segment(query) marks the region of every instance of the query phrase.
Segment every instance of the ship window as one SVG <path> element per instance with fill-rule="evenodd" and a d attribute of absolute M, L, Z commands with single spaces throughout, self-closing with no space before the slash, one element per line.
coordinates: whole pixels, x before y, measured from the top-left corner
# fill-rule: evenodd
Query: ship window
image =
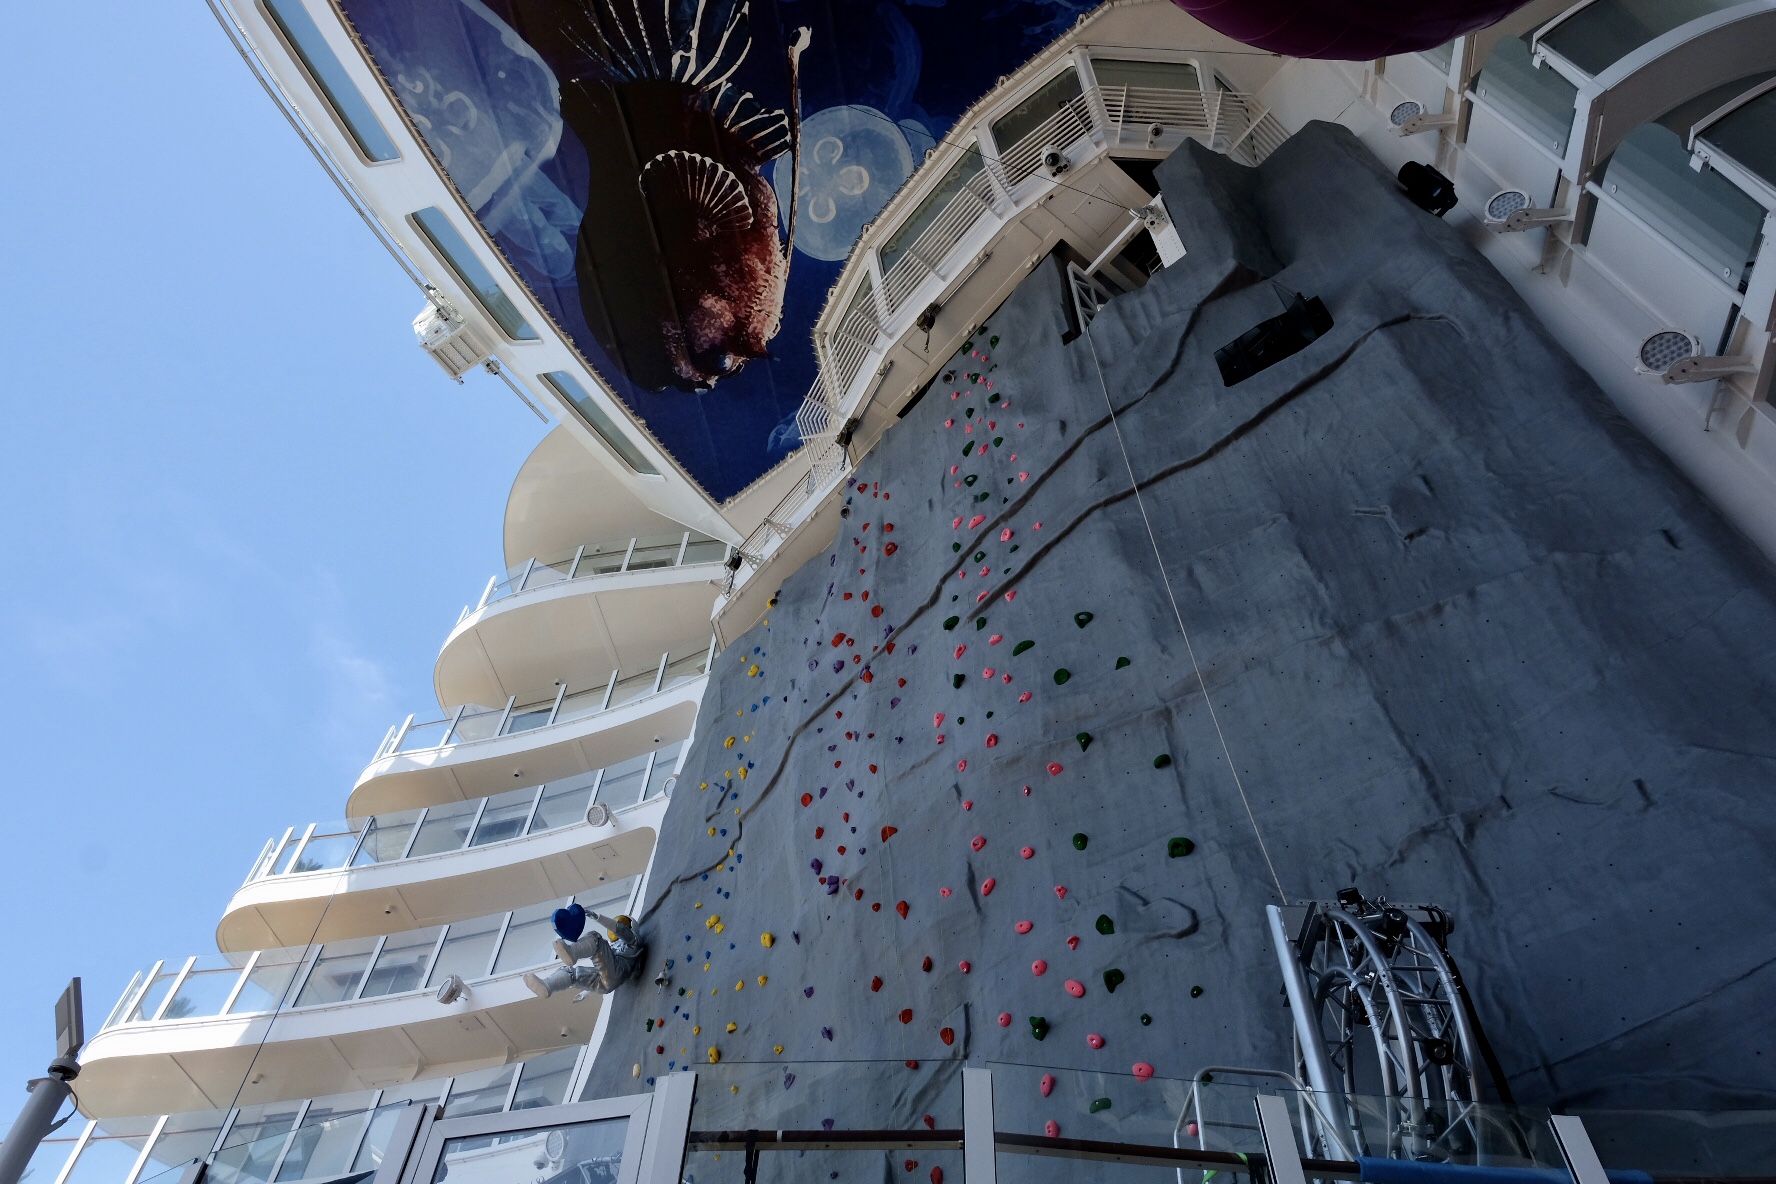
<path fill-rule="evenodd" d="M 1651 4 L 1638 0 L 1601 0 L 1583 7 L 1558 24 L 1543 41 L 1547 47 L 1593 77 L 1648 43 L 1690 21 L 1733 6 L 1743 0 L 1662 0 Z"/>
<path fill-rule="evenodd" d="M 983 171 L 984 163 L 978 150 L 971 146 L 964 154 L 943 176 L 931 193 L 926 196 L 883 244 L 879 251 L 880 267 L 884 273 L 890 271 L 961 193 L 972 185 Z M 980 188 L 977 184 L 972 190 L 978 194 Z M 937 260 L 926 260 L 927 264 L 934 264 Z M 849 314 L 845 323 L 852 323 Z M 860 287 L 859 294 L 867 290 Z"/>
<path fill-rule="evenodd" d="M 1194 91 L 1201 89 L 1200 80 L 1195 64 L 1187 62 L 1148 61 L 1094 58 L 1092 60 L 1092 69 L 1100 88 L 1115 87 Z"/>
<path fill-rule="evenodd" d="M 520 341 L 537 340 L 538 335 L 499 286 L 493 275 L 472 252 L 468 243 L 442 211 L 434 206 L 413 213 L 412 219 L 461 282 L 469 288 L 477 301 L 508 337 Z"/>
<path fill-rule="evenodd" d="M 1573 120 L 1577 88 L 1550 68 L 1535 68 L 1527 36 L 1504 39 L 1497 45 L 1474 84 L 1477 96 L 1528 133 L 1532 139 L 1559 154 L 1565 154 Z"/>
<path fill-rule="evenodd" d="M 618 427 L 613 418 L 594 402 L 583 388 L 569 375 L 563 372 L 551 372 L 540 375 L 541 379 L 572 407 L 586 425 L 636 473 L 648 476 L 658 476 L 659 472 Z"/>
<path fill-rule="evenodd" d="M 351 81 L 342 64 L 327 44 L 301 0 L 264 0 L 264 8 L 313 83 L 330 105 L 363 156 L 371 162 L 385 162 L 400 158 L 395 144 L 376 118 L 367 100 Z"/>
<path fill-rule="evenodd" d="M 1603 191 L 1720 279 L 1737 286 L 1754 257 L 1765 211 L 1761 205 L 1713 170 L 1698 172 L 1689 167 L 1690 155 L 1680 135 L 1657 123 L 1645 124 L 1629 134 L 1611 156 L 1599 180 Z"/>
<path fill-rule="evenodd" d="M 1002 156 L 1015 145 L 1054 120 L 1055 124 L 1046 129 L 1052 143 L 1063 148 L 1087 130 L 1084 114 L 1075 110 L 1072 118 L 1059 117 L 1082 93 L 1077 71 L 1070 67 L 991 124 L 993 138 Z"/>

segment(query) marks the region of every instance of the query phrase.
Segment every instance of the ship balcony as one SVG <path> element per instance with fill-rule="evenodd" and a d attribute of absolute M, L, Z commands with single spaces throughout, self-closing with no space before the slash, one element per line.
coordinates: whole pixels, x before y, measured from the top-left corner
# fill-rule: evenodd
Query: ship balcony
<path fill-rule="evenodd" d="M 602 677 L 577 686 L 562 683 L 551 698 L 520 703 L 511 696 L 502 707 L 463 706 L 440 718 L 418 721 L 411 717 L 390 731 L 351 791 L 346 813 L 356 818 L 489 796 L 504 789 L 563 779 L 614 764 L 666 742 L 687 738 L 694 722 L 715 646 L 712 638 L 673 648 L 634 668 L 617 667 Z"/>
<path fill-rule="evenodd" d="M 571 991 L 540 999 L 523 981 L 524 973 L 553 965 L 551 915 L 565 897 L 442 926 L 236 955 L 212 955 L 160 962 L 135 976 L 81 1056 L 80 1109 L 93 1118 L 214 1109 L 372 1088 L 502 1064 L 590 1039 L 602 997 L 577 1002 Z M 573 898 L 605 914 L 626 910 L 640 878 L 595 886 Z M 464 996 L 451 1004 L 438 1002 L 437 989 L 453 974 L 468 984 Z"/>
<path fill-rule="evenodd" d="M 685 741 L 675 741 L 601 769 L 536 786 L 513 789 L 487 797 L 354 820 L 292 828 L 268 841 L 247 879 L 231 899 L 217 927 L 217 948 L 230 952 L 360 937 L 455 921 L 488 908 L 565 895 L 586 884 L 613 882 L 641 873 L 646 868 Z"/>
<path fill-rule="evenodd" d="M 477 605 L 465 609 L 443 644 L 435 669 L 435 686 L 440 704 L 523 702 L 553 694 L 558 681 L 581 686 L 617 667 L 631 668 L 657 657 L 661 650 L 705 627 L 726 572 L 728 545 L 691 531 L 585 545 L 548 559 L 531 558 L 515 568 L 506 580 L 490 579 Z"/>

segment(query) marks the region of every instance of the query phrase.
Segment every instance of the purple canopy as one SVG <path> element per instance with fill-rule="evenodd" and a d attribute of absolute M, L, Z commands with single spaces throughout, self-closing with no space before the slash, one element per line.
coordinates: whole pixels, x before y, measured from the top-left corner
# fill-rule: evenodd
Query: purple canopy
<path fill-rule="evenodd" d="M 1365 60 L 1428 49 L 1495 22 L 1521 6 L 1523 0 L 1331 0 L 1174 0 L 1179 6 L 1215 30 L 1244 43 L 1284 55 L 1306 58 Z"/>

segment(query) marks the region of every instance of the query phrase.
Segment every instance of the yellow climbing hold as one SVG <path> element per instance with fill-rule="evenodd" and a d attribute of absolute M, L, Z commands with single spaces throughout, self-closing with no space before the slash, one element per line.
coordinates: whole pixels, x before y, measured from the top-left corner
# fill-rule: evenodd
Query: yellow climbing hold
<path fill-rule="evenodd" d="M 707 1052 L 708 1063 L 713 1065 L 719 1062 L 720 1058 L 720 1053 L 718 1048 L 714 1046 L 710 1046 Z"/>
<path fill-rule="evenodd" d="M 736 737 L 730 734 L 724 741 L 724 748 L 732 748 L 736 741 Z"/>
<path fill-rule="evenodd" d="M 762 933 L 760 938 L 761 944 L 764 948 L 769 949 L 773 947 L 775 941 L 774 936 L 771 932 L 767 931 Z"/>
<path fill-rule="evenodd" d="M 721 934 L 725 932 L 725 924 L 719 923 L 713 928 L 717 934 Z"/>
<path fill-rule="evenodd" d="M 692 1031 L 694 1036 L 700 1035 L 701 1031 L 701 1025 L 694 1025 Z"/>
<path fill-rule="evenodd" d="M 744 986 L 744 980 L 737 980 L 734 990 L 737 992 L 743 990 Z"/>
<path fill-rule="evenodd" d="M 731 1095 L 737 1095 L 740 1087 L 736 1084 L 730 1084 L 729 1088 Z"/>
<path fill-rule="evenodd" d="M 726 1031 L 730 1034 L 737 1032 L 737 1023 L 731 1021 L 726 1024 Z"/>
<path fill-rule="evenodd" d="M 778 1044 L 773 1046 L 774 1053 L 780 1056 L 784 1053 L 784 1047 L 780 1044 Z"/>
<path fill-rule="evenodd" d="M 749 668 L 747 672 L 749 677 L 756 677 L 760 672 L 760 666 L 754 662 Z"/>
<path fill-rule="evenodd" d="M 767 984 L 768 978 L 764 975 L 758 975 L 756 981 L 758 986 L 762 987 Z"/>
<path fill-rule="evenodd" d="M 738 777 L 742 780 L 746 780 L 748 775 L 748 768 L 743 767 L 738 770 Z"/>
<path fill-rule="evenodd" d="M 713 929 L 720 923 L 720 914 L 712 914 L 706 918 L 705 924 L 706 928 Z"/>
<path fill-rule="evenodd" d="M 713 827 L 708 827 L 708 833 L 707 831 L 709 837 L 715 837 L 717 833 L 717 828 Z"/>

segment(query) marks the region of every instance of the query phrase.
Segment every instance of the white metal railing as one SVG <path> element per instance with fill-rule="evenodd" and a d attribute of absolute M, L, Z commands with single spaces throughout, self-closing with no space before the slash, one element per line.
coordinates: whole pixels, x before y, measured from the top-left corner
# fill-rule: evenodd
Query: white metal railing
<path fill-rule="evenodd" d="M 574 551 L 548 559 L 530 558 L 505 579 L 490 578 L 478 602 L 472 607 L 465 607 L 459 615 L 458 623 L 494 602 L 535 589 L 572 580 L 644 570 L 663 570 L 687 565 L 724 562 L 730 552 L 726 544 L 699 533 L 689 532 L 634 537 L 627 540 L 581 545 Z"/>
<path fill-rule="evenodd" d="M 160 961 L 133 979 L 100 1031 L 133 1025 L 276 1013 L 432 990 L 452 973 L 470 982 L 536 968 L 551 961 L 550 915 L 562 901 L 550 901 L 450 924 L 376 937 L 350 938 L 307 947 L 261 950 L 245 956 L 211 955 Z M 623 908 L 641 882 L 638 876 L 579 893 L 573 898 L 590 909 Z"/>
<path fill-rule="evenodd" d="M 521 733 L 584 719 L 677 686 L 706 673 L 713 658 L 715 638 L 693 646 L 662 653 L 656 664 L 630 673 L 614 668 L 606 679 L 576 691 L 561 683 L 553 698 L 518 705 L 513 696 L 502 706 L 462 705 L 446 716 L 420 721 L 411 716 L 386 734 L 370 763 L 393 754 L 442 748 Z"/>

